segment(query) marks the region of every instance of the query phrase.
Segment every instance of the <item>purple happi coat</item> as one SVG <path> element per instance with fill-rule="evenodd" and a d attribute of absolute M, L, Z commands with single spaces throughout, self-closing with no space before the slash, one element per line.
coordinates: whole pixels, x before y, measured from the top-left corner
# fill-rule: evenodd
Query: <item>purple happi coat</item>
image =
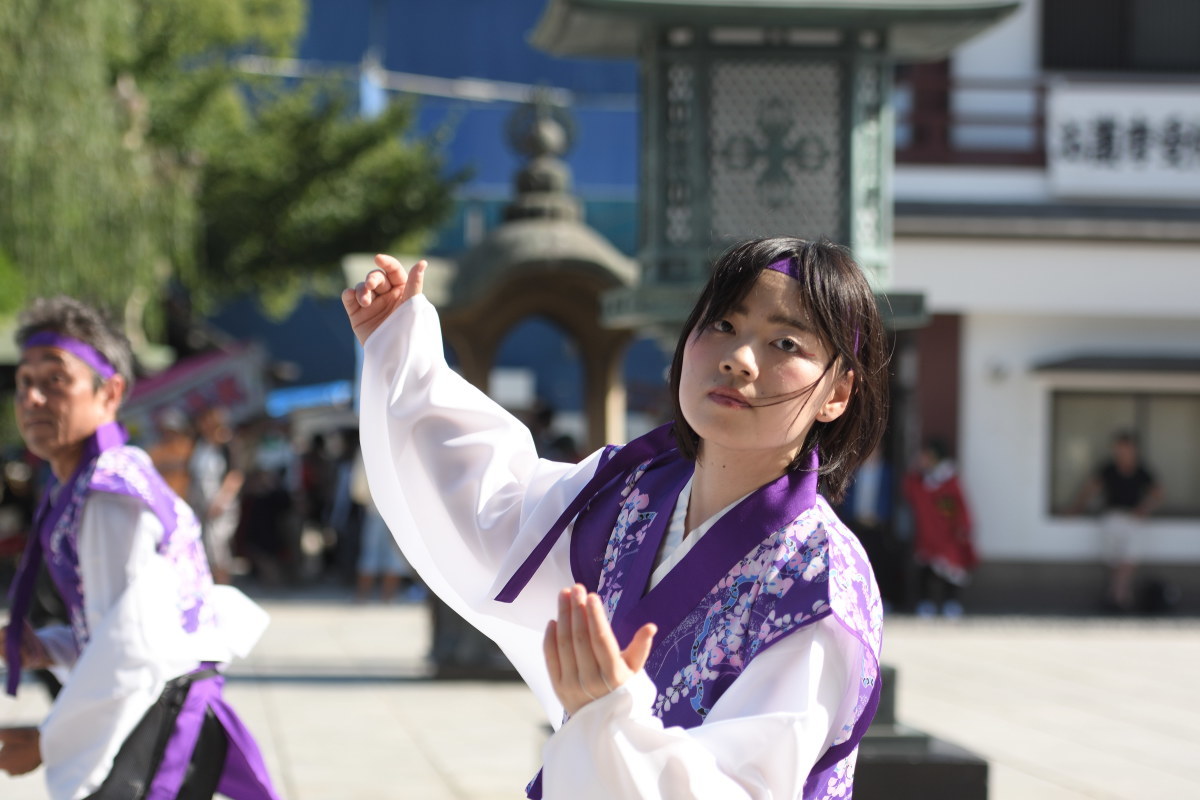
<path fill-rule="evenodd" d="M 103 424 L 86 442 L 79 466 L 65 485 L 52 480 L 34 517 L 34 532 L 12 585 L 10 622 L 5 652 L 9 664 L 7 692 L 15 696 L 20 674 L 19 643 L 40 565 L 44 564 L 67 608 L 70 626 L 78 651 L 82 652 L 89 642 L 78 541 L 85 501 L 94 491 L 132 497 L 146 506 L 160 522 L 164 531 L 156 552 L 167 560 L 177 579 L 177 595 L 163 600 L 177 605 L 181 627 L 190 634 L 216 625 L 212 607 L 205 601 L 214 584 L 200 536 L 200 525 L 191 508 L 171 490 L 143 450 L 126 445 L 126 433 L 118 423 Z M 226 731 L 230 747 L 219 791 L 236 800 L 276 800 L 256 743 L 221 694 L 224 678 L 218 675 L 193 683 L 159 768 L 146 796 L 148 800 L 168 800 L 178 794 L 207 709 L 212 711 Z"/>
<path fill-rule="evenodd" d="M 655 622 L 659 630 L 645 669 L 658 691 L 652 712 L 666 724 L 689 728 L 699 725 L 722 694 L 756 656 L 789 633 L 831 615 L 863 644 L 867 654 L 856 689 L 853 722 L 845 727 L 809 773 L 803 796 L 805 800 L 850 796 L 855 751 L 875 712 L 879 697 L 879 659 L 882 629 L 882 604 L 870 565 L 856 538 L 842 525 L 818 493 L 815 457 L 810 470 L 791 472 L 754 492 L 718 520 L 683 559 L 652 589 L 645 591 L 679 494 L 695 468 L 673 448 L 663 427 L 613 452 L 565 515 L 578 513 L 571 535 L 571 565 L 575 580 L 599 594 L 622 647 L 644 623 Z M 537 554 L 536 550 L 498 599 L 518 589 Z M 541 797 L 540 775 L 529 787 L 529 797 Z M 558 525 L 545 538 L 552 541 L 560 529 Z"/>

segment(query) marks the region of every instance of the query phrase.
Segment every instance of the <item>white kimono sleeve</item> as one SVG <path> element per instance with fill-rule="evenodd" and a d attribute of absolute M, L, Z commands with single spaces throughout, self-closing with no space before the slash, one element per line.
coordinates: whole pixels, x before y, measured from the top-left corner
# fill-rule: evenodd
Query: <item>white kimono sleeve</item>
<path fill-rule="evenodd" d="M 791 633 L 753 660 L 715 704 L 703 724 L 693 728 L 665 727 L 651 711 L 657 691 L 643 671 L 616 691 L 583 707 L 551 737 L 544 749 L 543 796 L 547 800 L 607 800 L 614 797 L 671 800 L 733 800 L 744 798 L 800 798 L 809 772 L 853 714 L 857 668 L 863 654 L 861 644 L 831 617 Z"/>
<path fill-rule="evenodd" d="M 361 390 L 360 437 L 372 498 L 410 563 L 443 601 L 499 645 L 542 702 L 552 720 L 562 716 L 549 681 L 540 648 L 545 625 L 556 610 L 556 591 L 572 583 L 566 536 L 562 538 L 517 600 L 508 605 L 492 599 L 595 471 L 599 452 L 575 466 L 538 459 L 529 429 L 448 367 L 444 360 L 437 314 L 426 298 L 419 295 L 398 308 L 365 342 Z"/>
<path fill-rule="evenodd" d="M 125 738 L 160 694 L 166 681 L 199 665 L 180 627 L 177 604 L 163 600 L 177 595 L 168 565 L 154 550 L 162 534 L 161 522 L 136 499 L 96 492 L 86 500 L 78 542 L 85 612 L 90 634 L 41 728 L 41 747 L 50 797 L 54 800 L 75 800 L 95 790 L 110 770 L 112 760 Z"/>

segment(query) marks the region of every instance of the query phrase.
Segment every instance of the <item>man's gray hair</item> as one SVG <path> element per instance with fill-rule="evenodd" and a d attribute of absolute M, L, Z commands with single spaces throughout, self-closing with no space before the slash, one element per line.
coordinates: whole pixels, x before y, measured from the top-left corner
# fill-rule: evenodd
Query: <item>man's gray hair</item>
<path fill-rule="evenodd" d="M 35 332 L 50 331 L 68 336 L 88 344 L 101 354 L 126 381 L 125 398 L 129 396 L 134 380 L 132 348 L 128 339 L 101 311 L 75 298 L 60 295 L 52 297 L 35 299 L 18 317 L 18 328 L 14 337 L 19 347 L 24 348 L 26 342 Z"/>

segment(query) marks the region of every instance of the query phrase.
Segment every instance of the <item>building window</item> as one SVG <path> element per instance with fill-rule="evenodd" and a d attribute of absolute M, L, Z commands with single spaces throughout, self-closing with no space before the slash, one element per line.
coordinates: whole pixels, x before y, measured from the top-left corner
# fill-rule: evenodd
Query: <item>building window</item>
<path fill-rule="evenodd" d="M 1098 466 L 1108 459 L 1114 434 L 1119 431 L 1132 431 L 1139 443 L 1142 459 L 1164 490 L 1164 501 L 1155 514 L 1161 516 L 1200 517 L 1200 394 L 1176 393 L 1112 393 L 1077 391 L 1055 391 L 1052 396 L 1053 431 L 1051 441 L 1051 514 L 1069 513 L 1081 487 Z"/>
<path fill-rule="evenodd" d="M 1044 69 L 1136 73 L 1200 72 L 1200 3 L 1195 0 L 1042 0 L 1042 60 Z"/>

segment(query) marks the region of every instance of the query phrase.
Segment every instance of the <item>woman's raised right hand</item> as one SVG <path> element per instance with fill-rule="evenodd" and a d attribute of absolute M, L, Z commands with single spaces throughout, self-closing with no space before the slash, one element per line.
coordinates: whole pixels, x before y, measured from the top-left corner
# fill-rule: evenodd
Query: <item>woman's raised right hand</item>
<path fill-rule="evenodd" d="M 358 340 L 363 343 L 395 309 L 422 291 L 423 277 L 428 262 L 421 260 L 406 272 L 398 260 L 388 255 L 375 255 L 376 268 L 372 270 L 353 288 L 344 289 L 341 296 L 347 315 Z"/>

